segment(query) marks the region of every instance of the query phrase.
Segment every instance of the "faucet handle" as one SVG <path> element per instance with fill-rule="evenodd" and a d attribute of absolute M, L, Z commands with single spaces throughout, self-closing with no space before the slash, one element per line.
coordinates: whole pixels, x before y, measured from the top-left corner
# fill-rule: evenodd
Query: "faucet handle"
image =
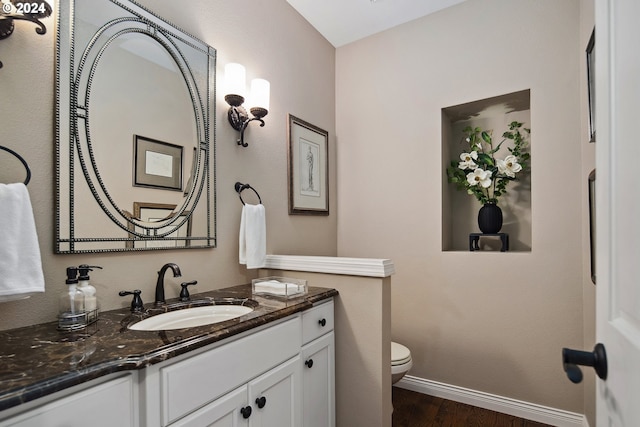
<path fill-rule="evenodd" d="M 127 291 L 120 291 L 119 294 L 121 296 L 133 295 L 133 298 L 131 304 L 131 312 L 142 312 L 144 309 L 144 305 L 142 300 L 140 296 L 141 292 L 141 290 L 135 290 L 131 292 Z"/>
<path fill-rule="evenodd" d="M 197 281 L 195 280 L 193 281 L 180 283 L 182 288 L 179 297 L 180 297 L 180 301 L 184 302 L 190 300 L 190 296 L 187 287 L 191 285 L 196 285 Z"/>

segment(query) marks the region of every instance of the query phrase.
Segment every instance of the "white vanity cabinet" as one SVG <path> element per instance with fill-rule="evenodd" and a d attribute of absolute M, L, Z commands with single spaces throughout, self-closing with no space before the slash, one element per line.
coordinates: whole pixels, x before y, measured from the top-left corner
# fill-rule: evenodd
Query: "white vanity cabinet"
<path fill-rule="evenodd" d="M 108 375 L 0 412 L 0 427 L 237 427 L 335 427 L 334 344 L 333 300 L 329 300 L 307 310 L 246 331 L 221 341 L 139 370 Z"/>
<path fill-rule="evenodd" d="M 335 426 L 334 405 L 333 301 L 331 301 L 286 318 L 272 326 L 266 326 L 212 345 L 196 353 L 192 352 L 148 368 L 141 372 L 144 407 L 142 425 L 181 427 L 270 427 Z"/>
<path fill-rule="evenodd" d="M 335 427 L 335 373 L 333 301 L 313 308 L 303 313 L 303 347 L 301 353 L 303 364 L 303 427 Z"/>
<path fill-rule="evenodd" d="M 134 372 L 98 379 L 90 382 L 10 409 L 10 413 L 17 412 L 17 414 L 0 421 L 0 427 L 88 427 L 138 427 L 138 402 Z"/>

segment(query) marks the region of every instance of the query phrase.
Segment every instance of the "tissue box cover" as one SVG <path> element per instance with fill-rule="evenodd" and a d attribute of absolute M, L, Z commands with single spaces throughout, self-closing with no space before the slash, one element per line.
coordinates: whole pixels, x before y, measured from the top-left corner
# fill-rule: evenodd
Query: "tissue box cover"
<path fill-rule="evenodd" d="M 286 299 L 298 297 L 307 294 L 307 281 L 303 279 L 298 279 L 274 276 L 252 279 L 252 290 L 254 295 L 271 295 Z"/>

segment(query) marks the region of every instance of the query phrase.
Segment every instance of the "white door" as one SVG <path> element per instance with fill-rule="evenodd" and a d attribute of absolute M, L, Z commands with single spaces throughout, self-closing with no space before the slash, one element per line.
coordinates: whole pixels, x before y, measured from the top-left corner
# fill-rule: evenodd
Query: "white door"
<path fill-rule="evenodd" d="M 640 154 L 640 41 L 640 0 L 596 0 L 596 148 L 596 205 L 597 341 L 603 343 L 606 349 L 608 362 L 608 375 L 605 381 L 597 380 L 597 426 L 640 426 L 640 291 L 640 182 L 638 179 Z"/>

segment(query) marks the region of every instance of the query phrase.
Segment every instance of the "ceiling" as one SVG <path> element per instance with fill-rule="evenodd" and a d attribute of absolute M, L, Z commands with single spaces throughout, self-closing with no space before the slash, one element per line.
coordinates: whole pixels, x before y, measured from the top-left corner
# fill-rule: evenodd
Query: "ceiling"
<path fill-rule="evenodd" d="M 286 0 L 293 7 L 336 48 L 357 40 L 454 5 L 462 2 L 465 0 Z"/>

